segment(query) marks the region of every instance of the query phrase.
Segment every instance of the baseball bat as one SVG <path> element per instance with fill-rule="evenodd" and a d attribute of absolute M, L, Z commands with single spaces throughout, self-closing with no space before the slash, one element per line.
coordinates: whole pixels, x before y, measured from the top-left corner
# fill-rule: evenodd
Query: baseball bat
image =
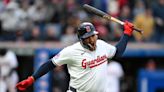
<path fill-rule="evenodd" d="M 124 25 L 124 22 L 114 17 L 113 17 L 106 13 L 98 9 L 87 4 L 85 4 L 84 3 L 83 8 L 89 12 L 101 17 L 102 17 L 108 20 L 111 20 L 118 23 L 122 25 Z M 139 29 L 134 27 L 133 29 L 141 34 L 143 34 L 143 31 Z"/>

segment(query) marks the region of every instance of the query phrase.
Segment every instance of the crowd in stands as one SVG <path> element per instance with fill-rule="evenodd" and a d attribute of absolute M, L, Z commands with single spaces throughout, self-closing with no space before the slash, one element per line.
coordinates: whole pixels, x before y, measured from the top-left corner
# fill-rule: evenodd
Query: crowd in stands
<path fill-rule="evenodd" d="M 93 23 L 99 33 L 99 38 L 108 41 L 117 41 L 121 38 L 123 28 L 121 25 L 114 22 L 108 21 L 104 19 L 89 13 L 85 11 L 82 7 L 83 4 L 88 4 L 93 6 L 123 21 L 127 20 L 133 23 L 137 27 L 143 30 L 145 32 L 142 36 L 138 33 L 134 31 L 134 35 L 130 41 L 145 42 L 149 42 L 164 43 L 164 0 L 1 0 L 0 3 L 0 41 L 20 41 L 24 42 L 33 41 L 42 41 L 40 42 L 48 41 L 61 42 L 71 44 L 77 41 L 76 33 L 76 29 L 79 24 L 84 21 L 89 21 Z"/>

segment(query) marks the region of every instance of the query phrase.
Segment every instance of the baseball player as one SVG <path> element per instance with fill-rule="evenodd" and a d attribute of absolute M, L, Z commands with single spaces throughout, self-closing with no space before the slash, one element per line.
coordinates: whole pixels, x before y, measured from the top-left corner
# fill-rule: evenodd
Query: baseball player
<path fill-rule="evenodd" d="M 15 86 L 18 81 L 18 75 L 16 71 L 17 65 L 18 67 L 18 63 L 15 53 L 13 51 L 9 50 L 2 48 L 4 49 L 0 49 L 0 92 L 7 92 L 8 89 L 8 92 L 17 92 L 17 89 L 16 91 Z"/>
<path fill-rule="evenodd" d="M 108 79 L 107 82 L 108 80 L 108 85 L 107 92 L 121 92 L 120 87 L 120 82 L 121 76 L 122 78 L 124 74 L 122 66 L 120 63 L 112 60 L 112 62 L 111 60 L 109 64 L 108 65 L 108 71 L 107 69 L 108 73 Z"/>
<path fill-rule="evenodd" d="M 122 56 L 123 52 L 124 52 L 129 39 L 131 37 L 133 29 L 133 24 L 127 21 L 125 21 L 124 28 L 124 33 L 122 37 L 116 46 L 113 46 L 107 43 L 102 40 L 99 40 L 97 35 L 98 33 L 92 23 L 86 22 L 82 23 L 78 28 L 77 33 L 78 39 L 79 37 L 79 42 L 65 48 L 55 56 L 44 64 L 31 76 L 17 84 L 17 88 L 22 91 L 26 90 L 26 88 L 33 84 L 36 80 L 54 68 L 62 65 L 67 64 L 67 66 L 70 76 L 70 81 L 68 90 L 71 92 L 106 92 L 107 87 L 107 80 L 106 82 L 107 76 L 107 59 L 110 58 L 110 59 L 115 58 Z"/>

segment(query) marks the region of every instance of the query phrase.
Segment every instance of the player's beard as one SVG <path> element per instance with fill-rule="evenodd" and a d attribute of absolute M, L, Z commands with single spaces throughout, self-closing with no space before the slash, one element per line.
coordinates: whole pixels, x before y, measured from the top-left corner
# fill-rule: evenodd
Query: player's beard
<path fill-rule="evenodd" d="M 92 51 L 96 50 L 96 42 L 92 43 L 88 43 L 89 49 L 90 50 Z"/>
<path fill-rule="evenodd" d="M 92 51 L 96 50 L 96 46 L 97 38 L 98 38 L 96 34 L 94 37 L 94 40 L 93 41 L 88 43 L 88 44 L 90 47 L 90 49 L 88 49 Z"/>
<path fill-rule="evenodd" d="M 92 51 L 96 50 L 96 42 L 90 43 L 86 43 L 80 42 L 84 48 L 88 49 L 88 50 Z"/>

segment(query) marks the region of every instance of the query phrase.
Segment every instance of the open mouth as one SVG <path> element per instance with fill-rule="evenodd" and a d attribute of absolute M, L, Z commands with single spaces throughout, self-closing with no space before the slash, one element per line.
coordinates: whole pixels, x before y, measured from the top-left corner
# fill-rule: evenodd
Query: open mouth
<path fill-rule="evenodd" d="M 96 44 L 93 43 L 89 43 L 93 46 Z"/>
<path fill-rule="evenodd" d="M 95 47 L 95 43 L 91 43 L 89 44 L 93 47 Z"/>
<path fill-rule="evenodd" d="M 90 45 L 90 50 L 92 50 L 92 51 L 96 49 L 96 45 L 97 44 L 93 43 L 88 44 Z"/>

